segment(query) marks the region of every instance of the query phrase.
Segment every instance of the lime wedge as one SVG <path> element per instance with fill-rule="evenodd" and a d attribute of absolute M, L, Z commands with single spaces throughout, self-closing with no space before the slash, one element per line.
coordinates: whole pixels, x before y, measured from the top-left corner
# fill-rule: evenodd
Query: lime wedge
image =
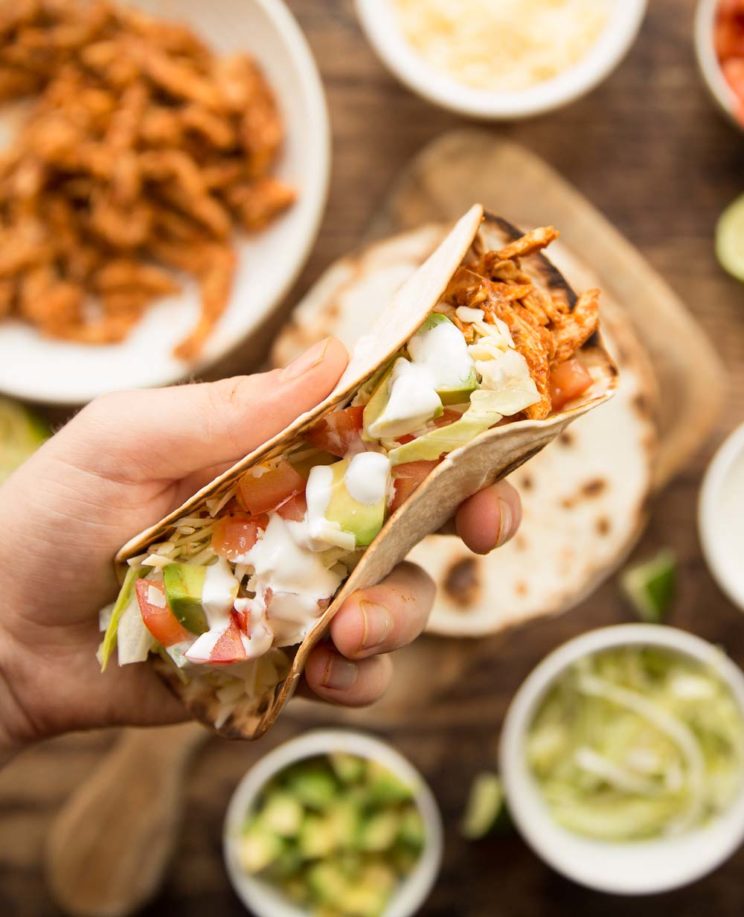
<path fill-rule="evenodd" d="M 483 837 L 492 830 L 504 810 L 504 796 L 501 782 L 497 774 L 490 772 L 482 772 L 476 776 L 471 787 L 460 829 L 462 836 L 469 840 L 476 840 Z"/>
<path fill-rule="evenodd" d="M 671 550 L 663 549 L 654 558 L 629 568 L 622 573 L 620 580 L 621 588 L 641 619 L 650 623 L 658 623 L 663 620 L 671 604 L 675 591 L 677 564 L 675 555 Z"/>
<path fill-rule="evenodd" d="M 48 438 L 50 432 L 43 421 L 23 406 L 11 400 L 0 398 L 0 484 Z"/>
<path fill-rule="evenodd" d="M 717 257 L 722 267 L 730 274 L 744 283 L 744 194 L 735 200 L 724 210 L 717 223 L 715 244 Z"/>

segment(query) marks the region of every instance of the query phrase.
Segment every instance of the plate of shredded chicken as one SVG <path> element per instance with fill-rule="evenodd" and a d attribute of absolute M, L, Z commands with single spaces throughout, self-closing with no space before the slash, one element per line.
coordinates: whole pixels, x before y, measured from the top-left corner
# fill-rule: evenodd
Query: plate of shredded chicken
<path fill-rule="evenodd" d="M 0 391 L 48 403 L 81 403 L 109 390 L 169 383 L 203 370 L 245 340 L 280 301 L 300 269 L 314 239 L 325 202 L 329 162 L 328 124 L 323 92 L 312 56 L 296 23 L 280 0 L 178 0 L 144 0 L 124 6 L 108 0 L 19 0 L 0 9 Z"/>

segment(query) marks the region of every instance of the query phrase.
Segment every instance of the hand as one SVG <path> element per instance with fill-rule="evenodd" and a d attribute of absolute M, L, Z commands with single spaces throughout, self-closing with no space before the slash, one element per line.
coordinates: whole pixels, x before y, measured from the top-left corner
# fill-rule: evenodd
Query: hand
<path fill-rule="evenodd" d="M 341 343 L 330 339 L 320 342 L 283 370 L 211 383 L 107 395 L 89 404 L 0 487 L 0 745 L 8 754 L 31 741 L 70 730 L 122 724 L 151 725 L 172 723 L 187 718 L 183 708 L 148 665 L 110 666 L 102 676 L 95 655 L 99 641 L 98 612 L 118 591 L 111 558 L 125 541 L 175 507 L 219 471 L 278 432 L 329 394 L 348 361 Z M 391 676 L 389 652 L 414 639 L 423 628 L 433 600 L 433 585 L 425 574 L 411 564 L 401 564 L 383 583 L 350 596 L 332 623 L 330 642 L 315 648 L 306 669 L 307 688 L 325 700 L 354 705 L 369 703 L 381 695 Z M 484 553 L 513 535 L 520 518 L 519 500 L 512 488 L 502 483 L 471 497 L 458 509 L 456 531 L 473 550 Z"/>

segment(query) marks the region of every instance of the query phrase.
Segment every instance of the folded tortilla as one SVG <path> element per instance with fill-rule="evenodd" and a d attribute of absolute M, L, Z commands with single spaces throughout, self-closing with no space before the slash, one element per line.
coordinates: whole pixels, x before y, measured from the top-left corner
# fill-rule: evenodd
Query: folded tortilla
<path fill-rule="evenodd" d="M 349 594 L 383 579 L 425 535 L 442 527 L 463 499 L 519 467 L 580 416 L 612 397 L 618 374 L 597 333 L 597 290 L 578 297 L 540 251 L 558 234 L 549 227 L 524 234 L 493 216 L 486 224 L 478 204 L 462 217 L 423 265 L 397 291 L 370 332 L 359 339 L 342 379 L 327 399 L 235 465 L 161 521 L 125 545 L 116 557 L 125 582 L 110 615 L 100 657 L 105 666 L 118 640 L 119 662 L 139 661 L 150 654 L 160 673 L 194 716 L 228 737 L 253 738 L 265 733 L 294 692 L 308 656 Z M 295 480 L 300 473 L 306 493 L 284 488 L 281 506 L 265 504 L 273 480 Z M 566 399 L 566 377 L 569 390 L 575 379 L 585 379 L 584 388 Z M 308 590 L 288 581 L 307 573 Z M 340 435 L 347 453 L 333 445 Z M 350 417 L 360 425 L 349 433 Z"/>

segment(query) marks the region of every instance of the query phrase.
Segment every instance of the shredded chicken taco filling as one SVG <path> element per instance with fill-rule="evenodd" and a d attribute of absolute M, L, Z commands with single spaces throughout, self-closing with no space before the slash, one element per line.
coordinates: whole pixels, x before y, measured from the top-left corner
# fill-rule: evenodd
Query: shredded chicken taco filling
<path fill-rule="evenodd" d="M 545 418 L 588 391 L 593 381 L 578 352 L 598 326 L 598 292 L 585 293 L 571 309 L 567 296 L 539 289 L 521 268 L 519 258 L 540 250 L 557 236 L 555 229 L 538 229 L 497 251 L 477 252 L 456 273 L 438 304 L 407 343 L 346 404 L 338 406 L 275 457 L 244 472 L 230 487 L 206 500 L 203 508 L 175 522 L 169 538 L 132 560 L 116 604 L 103 612 L 106 632 L 99 654 L 104 668 L 117 644 L 119 664 L 142 661 L 153 651 L 173 664 L 185 681 L 199 674 L 214 682 L 226 712 L 243 696 L 256 696 L 277 684 L 287 672 L 292 649 L 304 640 L 388 518 L 403 505 L 444 457 L 494 426 L 522 418 Z"/>

